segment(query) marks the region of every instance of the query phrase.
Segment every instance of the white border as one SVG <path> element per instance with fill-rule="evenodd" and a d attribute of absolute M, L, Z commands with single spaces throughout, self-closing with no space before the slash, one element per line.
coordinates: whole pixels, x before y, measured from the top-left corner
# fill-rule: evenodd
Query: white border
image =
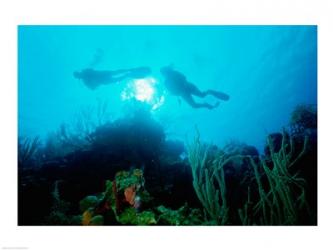
<path fill-rule="evenodd" d="M 28 249 L 99 249 L 103 248 L 114 249 L 205 249 L 210 248 L 253 249 L 316 249 L 322 245 L 326 249 L 333 249 L 333 244 L 329 232 L 332 224 L 332 170 L 333 166 L 331 154 L 332 124 L 332 62 L 332 17 L 333 10 L 331 1 L 289 0 L 272 1 L 268 0 L 234 0 L 230 1 L 212 0 L 199 1 L 189 0 L 167 0 L 163 1 L 151 0 L 131 1 L 127 0 L 109 1 L 60 0 L 56 1 L 36 0 L 23 1 L 15 0 L 3 0 L 0 4 L 1 31 L 0 36 L 1 89 L 0 108 L 1 113 L 0 146 L 1 161 L 0 188 L 0 247 L 28 247 Z M 317 24 L 319 33 L 319 79 L 319 203 L 319 227 L 148 227 L 103 227 L 99 228 L 75 227 L 16 227 L 17 202 L 16 197 L 16 153 L 17 76 L 17 28 L 18 24 Z"/>

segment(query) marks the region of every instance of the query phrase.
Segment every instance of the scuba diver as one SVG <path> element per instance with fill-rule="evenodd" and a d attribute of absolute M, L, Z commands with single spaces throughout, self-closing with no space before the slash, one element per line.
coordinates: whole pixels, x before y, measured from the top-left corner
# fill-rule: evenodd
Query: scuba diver
<path fill-rule="evenodd" d="M 225 101 L 229 100 L 230 97 L 225 93 L 213 90 L 201 91 L 193 84 L 187 81 L 186 77 L 181 73 L 175 70 L 171 66 L 167 66 L 160 69 L 161 73 L 165 79 L 165 85 L 169 92 L 174 95 L 179 96 L 191 106 L 194 108 L 204 108 L 213 109 L 219 106 L 220 102 L 217 102 L 213 105 L 206 103 L 207 102 L 202 103 L 198 103 L 194 101 L 192 95 L 203 98 L 208 95 L 213 96 L 221 100 Z"/>
<path fill-rule="evenodd" d="M 75 71 L 73 74 L 75 78 L 82 80 L 87 87 L 93 90 L 102 85 L 117 83 L 127 78 L 139 79 L 145 77 L 151 73 L 150 68 L 146 67 L 140 67 L 138 68 L 129 69 L 113 70 L 115 71 L 107 70 L 95 70 L 91 68 L 88 68 L 81 71 Z"/>

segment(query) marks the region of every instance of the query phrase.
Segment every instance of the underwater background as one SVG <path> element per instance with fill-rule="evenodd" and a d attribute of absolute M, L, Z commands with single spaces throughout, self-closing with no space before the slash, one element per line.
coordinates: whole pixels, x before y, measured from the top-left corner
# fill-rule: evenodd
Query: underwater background
<path fill-rule="evenodd" d="M 309 186 L 310 216 L 302 210 L 300 220 L 282 220 L 277 202 L 284 202 L 282 198 L 274 199 L 269 207 L 277 206 L 269 219 L 264 213 L 263 218 L 257 218 L 262 205 L 254 206 L 255 216 L 250 220 L 230 212 L 231 207 L 235 205 L 235 212 L 244 209 L 242 203 L 231 198 L 242 193 L 236 184 L 244 180 L 237 175 L 228 185 L 235 191 L 208 204 L 204 205 L 208 198 L 201 197 L 192 183 L 196 172 L 187 144 L 200 136 L 200 141 L 213 144 L 217 149 L 228 145 L 244 148 L 256 155 L 256 163 L 260 165 L 260 156 L 272 157 L 280 150 L 267 146 L 267 136 L 274 133 L 282 145 L 285 141 L 293 138 L 289 125 L 299 117 L 316 121 L 317 89 L 317 26 L 18 26 L 18 105 L 19 170 L 19 225 L 91 224 L 95 225 L 106 224 L 105 212 L 112 203 L 116 207 L 109 224 L 169 224 L 173 225 L 212 224 L 316 224 L 316 134 L 312 123 L 307 127 L 302 123 L 301 132 L 312 137 L 308 163 L 311 170 L 298 179 L 297 170 L 285 184 L 302 183 L 304 177 Z M 231 97 L 212 110 L 203 108 L 195 109 L 180 98 L 171 94 L 164 85 L 164 79 L 160 72 L 161 68 L 169 65 L 186 76 L 187 80 L 202 90 L 212 89 L 226 93 Z M 138 67 L 149 67 L 152 73 L 142 79 L 125 79 L 115 84 L 107 84 L 94 89 L 89 88 L 80 80 L 74 77 L 73 73 L 88 68 L 99 70 L 131 69 Z M 123 191 L 128 206 L 135 209 L 125 218 L 119 219 L 125 208 L 115 196 L 106 202 L 109 192 L 117 193 L 115 189 Z M 48 202 L 37 209 L 31 200 L 40 198 L 42 192 Z M 144 136 L 128 141 L 129 132 L 141 134 L 150 133 L 147 140 Z M 192 219 L 168 222 L 171 213 Z M 303 158 L 302 144 L 308 145 L 305 140 L 298 143 L 298 153 L 293 159 Z M 194 97 L 197 102 L 206 101 L 213 104 L 217 101 L 210 95 L 203 99 Z M 157 141 L 171 142 L 160 151 L 156 149 Z M 229 209 L 229 220 L 221 215 L 216 217 L 213 212 L 220 209 L 224 215 Z M 220 187 L 219 179 L 215 179 L 206 190 Z M 263 177 L 263 190 L 269 190 L 269 177 Z M 156 173 L 173 176 L 172 180 L 160 180 Z M 112 163 L 118 166 L 110 172 L 101 167 Z M 97 175 L 90 191 L 87 182 L 92 175 Z M 204 149 L 197 145 L 198 155 L 205 159 Z M 253 166 L 252 161 L 242 159 L 241 165 Z M 80 214 L 83 218 L 67 219 L 67 215 Z M 252 196 L 264 203 L 266 198 L 260 194 Z M 135 212 L 140 214 L 135 223 L 127 217 L 135 218 Z M 228 199 L 229 208 L 224 207 L 224 199 Z M 295 110 L 310 116 L 295 115 Z M 244 197 L 250 194 L 249 188 L 245 188 Z M 166 203 L 166 207 L 157 206 L 157 202 Z M 165 185 L 163 190 L 157 188 L 158 183 Z M 197 181 L 203 181 L 205 174 L 201 174 Z M 143 193 L 137 194 L 142 186 L 146 187 Z M 289 150 L 293 146 L 291 141 L 285 148 Z M 138 153 L 136 147 L 147 147 Z M 188 210 L 187 205 L 200 210 Z M 178 204 L 172 204 L 172 199 L 179 200 Z M 76 178 L 78 172 L 82 174 L 82 179 Z M 182 208 L 180 200 L 187 200 Z M 303 190 L 296 200 L 302 199 Z M 181 214 L 185 206 L 188 213 Z M 89 165 L 82 173 L 83 165 Z M 267 197 L 275 193 L 267 191 Z M 220 205 L 219 209 L 210 206 Z M 282 134 L 284 127 L 288 132 Z M 311 132 L 303 132 L 310 128 Z M 102 201 L 103 209 L 99 207 Z"/>
<path fill-rule="evenodd" d="M 18 115 L 19 127 L 19 135 L 26 136 L 38 135 L 44 136 L 49 132 L 56 129 L 62 122 L 70 120 L 82 106 L 93 105 L 99 100 L 109 101 L 108 109 L 113 119 L 119 117 L 123 111 L 124 102 L 121 98 L 121 91 L 126 87 L 126 81 L 118 85 L 106 85 L 92 91 L 81 82 L 73 77 L 73 72 L 93 65 L 97 69 L 114 70 L 145 66 L 151 67 L 153 76 L 159 84 L 163 84 L 159 69 L 164 66 L 172 64 L 200 89 L 215 89 L 230 94 L 230 101 L 221 104 L 217 109 L 209 111 L 205 109 L 194 110 L 184 102 L 179 103 L 178 98 L 165 93 L 165 101 L 153 114 L 166 124 L 169 135 L 182 139 L 193 134 L 195 124 L 200 128 L 204 139 L 220 145 L 229 140 L 238 140 L 256 146 L 260 151 L 263 147 L 267 133 L 276 131 L 288 123 L 290 113 L 297 104 L 317 104 L 317 26 L 19 26 L 19 111 Z"/>

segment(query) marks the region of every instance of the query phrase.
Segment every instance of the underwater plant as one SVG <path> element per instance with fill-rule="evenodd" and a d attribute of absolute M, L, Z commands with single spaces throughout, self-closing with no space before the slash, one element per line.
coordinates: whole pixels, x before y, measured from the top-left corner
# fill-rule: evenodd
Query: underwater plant
<path fill-rule="evenodd" d="M 80 209 L 82 213 L 80 224 L 85 225 L 156 225 L 202 225 L 208 223 L 203 218 L 201 211 L 196 208 L 190 208 L 187 203 L 176 210 L 168 208 L 163 205 L 156 206 L 155 202 L 149 202 L 153 199 L 148 192 L 148 191 L 142 188 L 144 183 L 143 171 L 139 169 L 134 169 L 130 171 L 120 171 L 116 173 L 115 180 L 106 180 L 106 188 L 104 192 L 94 195 L 87 196 L 80 201 Z M 141 206 L 137 206 L 138 198 L 140 202 Z M 131 189 L 130 194 L 127 194 L 129 188 Z M 133 185 L 136 188 L 133 190 Z"/>
<path fill-rule="evenodd" d="M 79 205 L 80 207 L 80 211 L 83 212 L 87 210 L 91 207 L 93 207 L 97 206 L 99 201 L 97 197 L 92 195 L 88 195 L 90 196 L 87 196 L 83 199 L 81 200 Z"/>
<path fill-rule="evenodd" d="M 46 219 L 46 223 L 50 225 L 67 225 L 72 224 L 72 219 L 70 216 L 66 216 L 69 209 L 70 203 L 65 201 L 61 199 L 59 190 L 59 186 L 60 180 L 56 180 L 54 184 L 54 188 L 52 194 L 51 193 L 53 200 L 53 204 L 51 208 L 51 211 L 49 215 Z"/>
<path fill-rule="evenodd" d="M 151 225 L 156 224 L 155 214 L 153 212 L 149 211 L 145 211 L 138 213 L 133 207 L 125 209 L 118 217 L 118 221 L 122 224 L 127 225 Z"/>
<path fill-rule="evenodd" d="M 94 215 L 94 213 L 93 209 L 89 209 L 85 211 L 82 216 L 82 225 L 88 226 L 86 225 L 94 226 L 103 225 L 104 223 L 104 217 L 101 215 Z"/>
<path fill-rule="evenodd" d="M 239 209 L 238 212 L 243 225 L 259 224 L 264 225 L 294 225 L 298 223 L 298 213 L 304 209 L 309 210 L 305 196 L 306 179 L 299 177 L 298 173 L 291 174 L 291 167 L 305 154 L 307 146 L 308 138 L 305 137 L 302 150 L 299 154 L 295 154 L 293 138 L 288 136 L 285 131 L 283 133 L 281 149 L 277 152 L 274 151 L 272 139 L 268 136 L 268 144 L 270 151 L 270 158 L 268 162 L 266 159 L 260 159 L 260 163 L 256 163 L 252 157 L 249 158 L 254 171 L 256 181 L 260 200 L 256 203 L 251 202 L 250 195 L 250 187 L 248 191 L 248 199 L 245 204 L 243 209 Z M 259 219 L 249 218 L 249 214 L 250 206 L 254 217 Z M 270 161 L 272 166 L 268 166 Z M 268 185 L 264 184 L 268 181 Z"/>
<path fill-rule="evenodd" d="M 60 124 L 59 128 L 54 132 L 49 133 L 46 139 L 43 151 L 47 159 L 50 159 L 62 157 L 77 150 L 87 149 L 93 143 L 94 139 L 92 135 L 96 128 L 105 124 L 110 121 L 110 115 L 108 111 L 108 102 L 104 101 L 98 100 L 95 105 L 90 105 L 81 107 L 73 117 L 73 119 L 69 122 Z"/>
<path fill-rule="evenodd" d="M 117 172 L 114 181 L 106 180 L 106 191 L 98 195 L 89 195 L 80 201 L 80 209 L 82 213 L 82 225 L 101 225 L 96 223 L 109 224 L 124 224 L 141 225 L 156 224 L 156 221 L 152 212 L 147 210 L 140 212 L 142 203 L 149 202 L 151 198 L 148 192 L 143 187 L 144 184 L 143 171 L 139 169 L 134 169 L 131 171 L 121 171 Z"/>
<path fill-rule="evenodd" d="M 34 137 L 36 138 L 30 139 L 32 138 L 28 138 L 22 139 L 24 138 L 19 138 L 18 147 L 18 161 L 19 167 L 26 167 L 34 158 L 40 146 L 40 140 L 38 136 Z"/>
<path fill-rule="evenodd" d="M 199 133 L 197 130 L 197 135 L 192 143 L 188 145 L 188 158 L 192 170 L 193 180 L 193 186 L 200 201 L 211 220 L 213 220 L 215 224 L 222 225 L 227 224 L 229 209 L 227 204 L 225 175 L 224 170 L 224 166 L 234 159 L 244 157 L 240 155 L 229 155 L 220 150 L 214 148 L 213 146 L 201 143 Z"/>
<path fill-rule="evenodd" d="M 159 214 L 157 222 L 161 225 L 177 225 L 175 226 L 182 225 L 200 225 L 204 224 L 204 219 L 203 221 L 202 215 L 199 209 L 193 209 L 189 207 L 187 203 L 185 203 L 185 205 L 176 210 L 173 210 L 162 205 L 161 205 L 156 208 L 157 212 L 157 214 Z"/>
<path fill-rule="evenodd" d="M 307 152 L 309 138 L 305 135 L 301 150 L 295 147 L 294 137 L 288 135 L 286 131 L 283 131 L 282 136 L 281 146 L 278 150 L 274 144 L 273 139 L 269 136 L 267 140 L 268 147 L 270 151 L 270 155 L 261 157 L 255 154 L 229 154 L 230 148 L 228 145 L 221 150 L 216 147 L 207 144 L 201 143 L 200 139 L 199 132 L 192 143 L 188 145 L 188 159 L 192 170 L 193 182 L 193 186 L 198 198 L 202 205 L 206 214 L 206 224 L 214 224 L 221 225 L 239 223 L 246 225 L 295 225 L 303 223 L 301 217 L 306 214 L 310 215 L 310 209 L 306 197 L 307 180 L 300 176 L 300 172 L 298 168 L 294 167 Z M 234 192 L 226 188 L 236 188 L 229 183 L 232 179 L 228 176 L 226 170 L 231 167 L 237 167 L 240 161 L 248 165 L 253 170 L 244 172 L 244 177 L 247 181 L 239 184 L 244 191 L 245 198 L 239 193 L 241 203 L 237 204 L 232 202 Z M 245 203 L 241 200 L 246 198 Z"/>

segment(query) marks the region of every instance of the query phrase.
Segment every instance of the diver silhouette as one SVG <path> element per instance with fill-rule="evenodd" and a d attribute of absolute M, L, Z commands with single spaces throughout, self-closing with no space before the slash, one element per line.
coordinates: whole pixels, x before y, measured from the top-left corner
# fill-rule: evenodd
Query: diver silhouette
<path fill-rule="evenodd" d="M 171 66 L 167 66 L 160 69 L 161 73 L 165 79 L 165 85 L 169 92 L 174 95 L 179 96 L 185 101 L 193 108 L 204 108 L 213 109 L 219 106 L 220 102 L 217 102 L 213 105 L 206 103 L 207 102 L 202 103 L 198 103 L 194 101 L 192 95 L 203 98 L 208 95 L 213 96 L 221 100 L 225 101 L 229 100 L 230 97 L 225 93 L 213 90 L 201 91 L 193 84 L 187 81 L 186 77 L 181 73 L 175 70 Z"/>
<path fill-rule="evenodd" d="M 107 70 L 95 70 L 91 68 L 88 68 L 81 71 L 75 71 L 73 74 L 75 78 L 82 80 L 87 87 L 93 90 L 102 85 L 117 83 L 127 78 L 132 78 L 134 79 L 143 78 L 150 74 L 151 72 L 150 68 L 146 67 L 138 67 L 140 68 L 127 69 L 113 70 L 115 71 Z"/>

